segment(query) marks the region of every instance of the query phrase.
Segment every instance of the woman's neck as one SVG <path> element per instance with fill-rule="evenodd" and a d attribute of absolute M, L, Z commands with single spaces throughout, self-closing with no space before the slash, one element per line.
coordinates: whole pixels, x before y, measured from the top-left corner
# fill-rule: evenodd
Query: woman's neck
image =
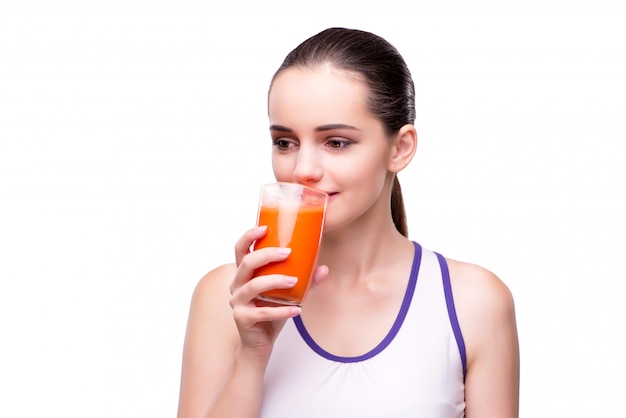
<path fill-rule="evenodd" d="M 412 245 L 409 240 L 397 231 L 390 218 L 388 222 L 378 223 L 379 227 L 372 227 L 371 223 L 367 225 L 360 225 L 356 223 L 336 231 L 329 232 L 324 235 L 318 263 L 328 265 L 332 276 L 356 279 L 369 276 L 377 270 L 389 265 L 405 256 L 407 250 L 412 252 Z"/>

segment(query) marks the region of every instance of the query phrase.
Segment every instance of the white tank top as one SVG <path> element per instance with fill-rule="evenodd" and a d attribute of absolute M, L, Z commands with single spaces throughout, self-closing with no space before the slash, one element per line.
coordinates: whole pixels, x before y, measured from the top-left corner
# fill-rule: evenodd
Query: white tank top
<path fill-rule="evenodd" d="M 446 261 L 441 255 L 421 248 L 419 244 L 415 243 L 415 253 L 411 274 L 403 302 L 396 320 L 386 337 L 370 352 L 357 357 L 339 357 L 325 351 L 314 342 L 299 317 L 287 322 L 276 341 L 266 372 L 260 418 L 330 418 L 334 417 L 385 418 L 458 418 L 464 416 L 465 403 L 464 397 L 465 349 L 454 306 Z"/>

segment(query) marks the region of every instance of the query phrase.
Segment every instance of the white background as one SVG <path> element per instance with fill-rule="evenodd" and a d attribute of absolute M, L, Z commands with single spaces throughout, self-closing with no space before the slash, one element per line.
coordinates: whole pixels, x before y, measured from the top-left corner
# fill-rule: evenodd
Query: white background
<path fill-rule="evenodd" d="M 242 232 L 253 225 L 258 187 L 271 179 L 265 100 L 270 78 L 286 53 L 307 37 L 331 25 L 370 30 L 390 40 L 405 57 L 416 80 L 419 147 L 414 163 L 401 176 L 413 239 L 450 257 L 478 263 L 495 272 L 511 288 L 516 300 L 522 360 L 521 417 L 623 417 L 626 382 L 625 234 L 626 156 L 626 7 L 623 1 L 563 0 L 488 1 L 316 2 L 295 10 L 289 1 L 257 2 L 137 0 L 0 1 L 0 417 L 173 417 L 176 413 L 182 347 L 191 292 L 200 277 L 213 267 L 232 260 L 232 246 Z"/>

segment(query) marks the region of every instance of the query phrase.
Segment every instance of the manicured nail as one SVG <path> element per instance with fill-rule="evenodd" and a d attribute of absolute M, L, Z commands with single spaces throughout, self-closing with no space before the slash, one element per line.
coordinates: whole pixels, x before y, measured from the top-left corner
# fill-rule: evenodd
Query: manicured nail
<path fill-rule="evenodd" d="M 286 257 L 287 256 L 291 253 L 291 248 L 279 248 L 278 251 L 279 254 Z"/>
<path fill-rule="evenodd" d="M 293 306 L 295 307 L 291 307 L 290 312 L 292 316 L 296 316 L 300 314 L 301 312 L 301 308 L 297 306 Z"/>
<path fill-rule="evenodd" d="M 289 284 L 293 284 L 297 283 L 298 280 L 297 277 L 291 276 L 285 276 L 285 281 Z"/>

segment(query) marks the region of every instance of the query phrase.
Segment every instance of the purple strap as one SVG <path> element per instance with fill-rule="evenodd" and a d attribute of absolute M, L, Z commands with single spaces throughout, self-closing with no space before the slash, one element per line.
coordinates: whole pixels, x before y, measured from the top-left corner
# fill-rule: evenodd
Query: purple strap
<path fill-rule="evenodd" d="M 463 368 L 463 375 L 464 381 L 466 374 L 466 352 L 465 345 L 461 330 L 459 325 L 453 298 L 448 267 L 445 259 L 442 255 L 435 252 L 439 262 L 442 272 L 442 276 L 445 296 L 448 313 L 450 321 L 456 340 L 460 354 Z"/>
<path fill-rule="evenodd" d="M 332 361 L 344 363 L 354 363 L 367 360 L 375 356 L 384 350 L 393 340 L 399 331 L 406 316 L 412 300 L 417 281 L 419 268 L 421 263 L 422 253 L 422 249 L 420 245 L 414 242 L 415 252 L 412 267 L 408 284 L 399 313 L 390 330 L 383 340 L 377 346 L 367 353 L 354 357 L 347 357 L 337 356 L 330 353 L 321 348 L 312 338 L 306 329 L 299 315 L 293 318 L 295 324 L 300 334 L 304 340 L 316 353 L 325 358 Z"/>
<path fill-rule="evenodd" d="M 332 361 L 344 363 L 354 363 L 367 360 L 375 356 L 384 350 L 393 340 L 399 331 L 405 319 L 410 306 L 417 283 L 419 268 L 421 263 L 422 253 L 422 247 L 418 244 L 414 242 L 415 252 L 409 280 L 400 310 L 390 330 L 383 340 L 374 348 L 369 352 L 359 356 L 353 357 L 345 357 L 334 355 L 326 351 L 315 342 L 306 329 L 300 316 L 294 317 L 293 320 L 302 338 L 312 350 L 322 357 Z M 435 252 L 441 268 L 443 285 L 447 309 L 449 318 L 459 351 L 462 364 L 464 381 L 466 374 L 466 349 L 456 313 L 450 281 L 448 266 L 443 256 Z"/>

